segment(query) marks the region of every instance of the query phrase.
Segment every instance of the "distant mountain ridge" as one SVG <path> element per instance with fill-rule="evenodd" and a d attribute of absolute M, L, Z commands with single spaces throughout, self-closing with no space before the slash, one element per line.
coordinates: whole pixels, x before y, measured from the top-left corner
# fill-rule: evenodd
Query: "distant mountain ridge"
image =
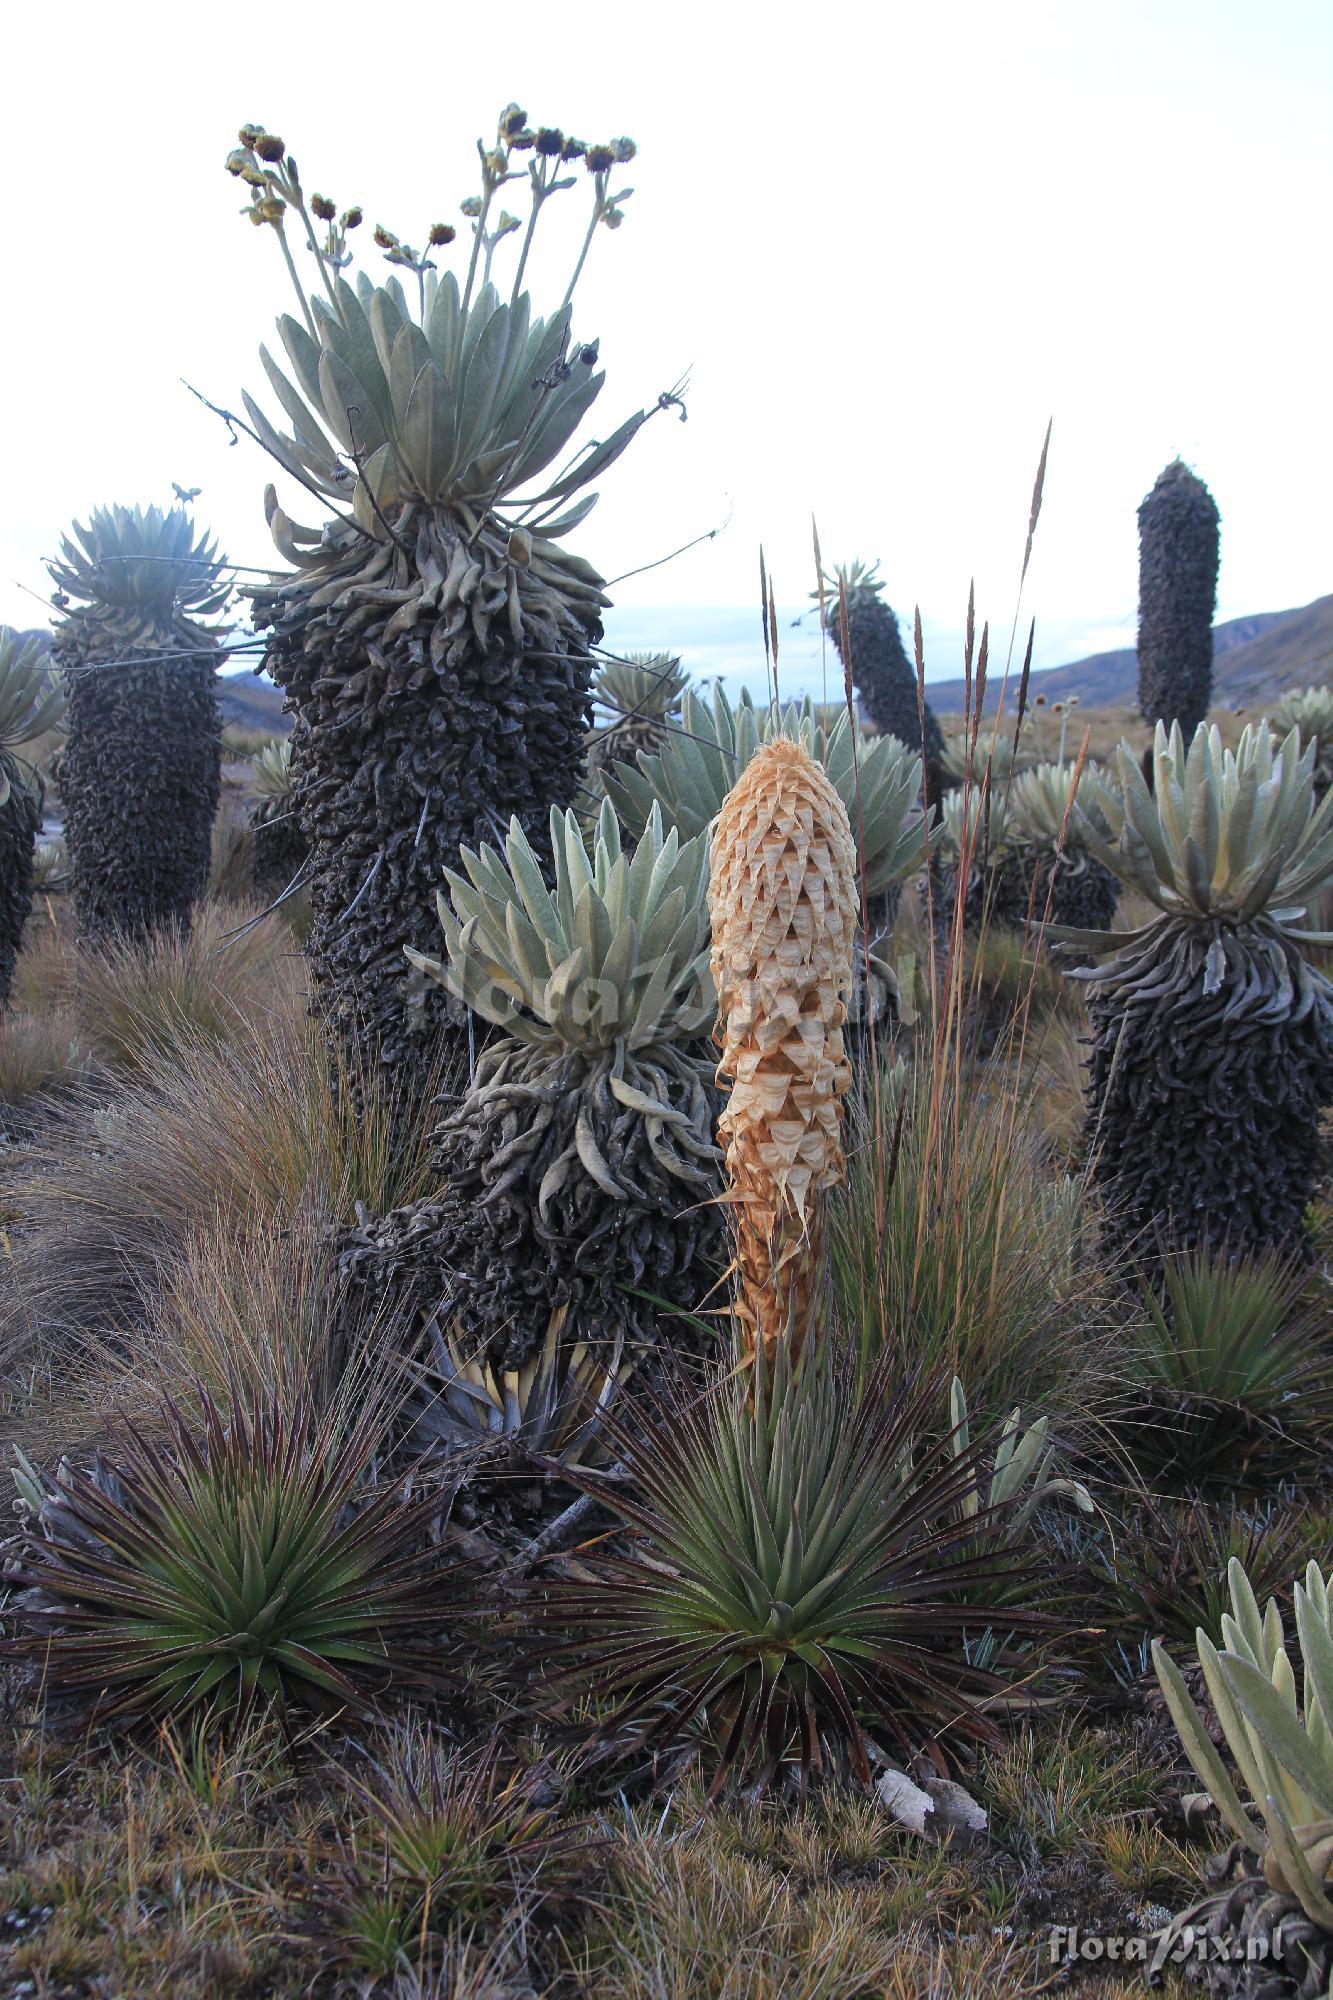
<path fill-rule="evenodd" d="M 1333 594 L 1298 609 L 1249 615 L 1214 626 L 1214 704 L 1248 708 L 1266 703 L 1287 690 L 1333 679 Z M 1126 647 L 1053 668 L 1032 672 L 1028 700 L 1041 693 L 1048 703 L 1076 698 L 1085 707 L 1137 707 L 1137 649 Z M 964 706 L 966 684 L 961 679 L 927 684 L 930 705 L 939 713 L 960 713 Z M 992 709 L 999 695 L 1000 675 L 988 682 L 986 708 Z M 1005 706 L 1012 712 L 1018 688 L 1017 671 L 1012 671 Z"/>
<path fill-rule="evenodd" d="M 1333 680 L 1333 594 L 1296 609 L 1242 616 L 1214 626 L 1214 703 L 1235 708 L 1261 707 L 1289 689 Z M 1028 701 L 1041 693 L 1049 704 L 1076 696 L 1083 707 L 1137 707 L 1137 651 L 1124 648 L 1032 673 Z M 283 713 L 281 692 L 249 669 L 223 674 L 219 688 L 225 724 L 284 736 L 290 728 L 290 717 Z M 965 684 L 958 680 L 928 682 L 927 691 L 932 708 L 945 715 L 963 711 Z M 997 700 L 1002 677 L 996 673 L 988 682 L 986 706 L 990 710 Z M 1018 691 L 1016 668 L 1006 698 L 1011 712 Z M 20 634 L 49 644 L 49 631 Z"/>
<path fill-rule="evenodd" d="M 254 731 L 262 730 L 281 738 L 290 732 L 292 721 L 291 715 L 283 712 L 283 694 L 269 681 L 254 676 L 252 672 L 223 674 L 218 685 L 224 725 Z"/>

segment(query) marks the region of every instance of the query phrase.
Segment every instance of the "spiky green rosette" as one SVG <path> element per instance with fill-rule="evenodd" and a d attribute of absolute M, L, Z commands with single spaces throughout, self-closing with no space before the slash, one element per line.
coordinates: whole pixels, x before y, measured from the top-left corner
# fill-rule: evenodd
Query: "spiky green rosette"
<path fill-rule="evenodd" d="M 920 799 L 921 764 L 896 737 L 862 738 L 842 711 L 830 728 L 819 720 L 808 698 L 781 711 L 758 705 L 744 688 L 735 707 L 718 685 L 707 701 L 687 688 L 681 702 L 681 728 L 666 735 L 657 754 L 639 754 L 634 766 L 624 762 L 605 774 L 606 789 L 628 833 L 638 839 L 656 804 L 684 840 L 703 836 L 759 745 L 779 734 L 800 742 L 825 769 L 848 812 L 874 931 L 902 882 L 924 853 L 924 834 L 916 806 Z"/>
<path fill-rule="evenodd" d="M 159 928 L 185 925 L 209 875 L 212 825 L 220 792 L 221 720 L 215 683 L 220 654 L 218 628 L 200 622 L 223 610 L 227 597 L 218 550 L 182 509 L 112 507 L 94 511 L 86 529 L 77 523 L 49 570 L 57 589 L 53 600 L 64 615 L 55 629 L 54 650 L 68 699 L 67 739 L 59 772 L 69 858 L 81 934 L 144 934 Z"/>
<path fill-rule="evenodd" d="M 1188 739 L 1205 717 L 1211 701 L 1213 650 L 1212 634 L 1219 561 L 1219 513 L 1208 488 L 1178 458 L 1166 467 L 1138 509 L 1140 552 L 1138 647 L 1140 713 L 1150 722 L 1178 723 Z"/>
<path fill-rule="evenodd" d="M 63 698 L 51 678 L 46 650 L 37 639 L 21 639 L 6 628 L 0 628 L 0 811 L 0 1008 L 7 1004 L 24 928 L 33 900 L 35 845 L 42 821 L 44 787 L 39 772 L 21 755 L 24 746 L 57 722 L 64 709 Z"/>
<path fill-rule="evenodd" d="M 1283 736 L 1293 728 L 1299 728 L 1303 741 L 1315 741 L 1314 795 L 1317 803 L 1333 788 L 1333 686 L 1312 686 L 1301 691 L 1288 693 L 1275 706 L 1272 718 L 1275 729 Z"/>
<path fill-rule="evenodd" d="M 1044 920 L 1081 929 L 1109 930 L 1115 914 L 1120 885 L 1113 871 L 1089 852 L 1080 832 L 1083 817 L 1092 819 L 1106 835 L 1111 831 L 1100 806 L 1100 783 L 1097 773 L 1086 766 L 1079 774 L 1075 792 L 1075 766 L 1044 762 L 1013 777 L 1009 790 L 1010 819 L 1014 830 L 1013 854 L 1006 871 L 1010 878 L 1007 902 L 1022 904 L 1016 921 L 1040 924 Z M 1082 816 L 1071 809 L 1071 799 L 1076 797 Z"/>
<path fill-rule="evenodd" d="M 916 672 L 904 649 L 895 613 L 882 597 L 883 583 L 876 574 L 878 566 L 857 562 L 839 569 L 825 583 L 823 595 L 824 618 L 841 658 L 843 649 L 842 603 L 845 598 L 847 635 L 851 658 L 843 659 L 869 718 L 881 734 L 893 735 L 920 754 L 924 762 L 930 801 L 937 804 L 942 792 L 944 742 L 939 723 L 928 703 L 924 708 L 924 727 Z"/>
<path fill-rule="evenodd" d="M 937 1382 L 903 1385 L 884 1367 L 862 1388 L 846 1377 L 828 1342 L 808 1342 L 796 1360 L 783 1340 L 770 1360 L 760 1342 L 753 1371 L 715 1378 L 703 1395 L 693 1382 L 670 1381 L 632 1427 L 613 1412 L 605 1432 L 627 1476 L 599 1488 L 625 1532 L 589 1548 L 577 1579 L 556 1585 L 548 1604 L 560 1692 L 585 1699 L 590 1740 L 612 1754 L 673 1753 L 692 1743 L 714 1788 L 732 1779 L 752 1794 L 792 1778 L 802 1789 L 832 1765 L 868 1782 L 872 1763 L 925 1756 L 936 1772 L 955 1766 L 970 1745 L 999 1743 L 994 1706 L 1016 1671 L 1033 1671 L 1038 1654 L 1013 1642 L 1040 1631 L 1040 1562 L 1022 1543 L 1036 1495 L 1054 1491 L 1035 1428 L 1018 1439 L 1017 1412 L 993 1460 L 993 1441 L 969 1442 L 964 1421 L 941 1439 Z M 1004 1602 L 1000 1637 L 981 1667 L 965 1636 L 989 1623 L 984 1605 Z M 572 1480 L 597 1493 L 597 1479 L 574 1470 Z"/>
<path fill-rule="evenodd" d="M 1305 1248 L 1303 1218 L 1319 1165 L 1319 1109 L 1333 1099 L 1333 986 L 1302 954 L 1302 945 L 1326 940 L 1300 926 L 1307 903 L 1333 875 L 1333 798 L 1312 806 L 1313 744 L 1302 752 L 1297 731 L 1276 745 L 1266 725 L 1245 730 L 1234 752 L 1224 750 L 1218 731 L 1200 726 L 1187 753 L 1178 725 L 1168 735 L 1159 723 L 1153 753 L 1155 789 L 1150 791 L 1128 744 L 1117 753 L 1114 779 L 1099 799 L 1113 838 L 1080 813 L 1082 839 L 1090 851 L 1160 912 L 1149 924 L 1125 933 L 1075 932 L 1065 948 L 1101 962 L 1070 972 L 1085 983 L 1093 1030 L 1087 1127 L 1094 1174 L 1108 1193 L 1111 1233 L 1150 1250 L 1153 1234 L 1164 1231 L 1176 1247 L 1234 1254 Z"/>
<path fill-rule="evenodd" d="M 433 893 L 466 844 L 498 833 L 516 816 L 540 851 L 551 805 L 570 806 L 581 783 L 594 644 L 606 598 L 596 571 L 560 544 L 595 504 L 592 482 L 621 455 L 645 419 L 642 411 L 552 475 L 603 384 L 594 347 L 571 342 L 569 299 L 548 319 L 537 317 L 517 278 L 507 301 L 487 279 L 494 247 L 513 217 L 486 231 L 490 201 L 511 172 L 508 147 L 532 145 L 533 217 L 558 184 L 549 178 L 570 151 L 558 133 L 526 133 L 522 111 L 508 107 L 494 149 L 482 150 L 483 196 L 473 204 L 474 250 L 464 286 L 380 229 L 388 259 L 417 273 L 411 304 L 399 280 L 344 279 L 346 215 L 321 246 L 309 216 L 333 215 L 321 196 L 307 202 L 294 162 L 278 138 L 248 126 L 227 166 L 252 188 L 251 217 L 280 233 L 290 214 L 304 223 L 321 285 L 277 322 L 287 370 L 260 349 L 272 391 L 292 428 L 278 432 L 250 396 L 244 402 L 255 431 L 281 466 L 338 511 L 321 529 L 295 524 L 268 491 L 267 513 L 275 544 L 294 572 L 252 591 L 256 624 L 269 635 L 265 664 L 297 717 L 292 763 L 310 855 L 310 963 L 326 1017 L 359 1058 L 369 1053 L 392 1071 L 429 1062 L 457 1009 L 444 987 L 421 979 L 403 954 L 434 943 Z M 592 223 L 611 220 L 605 176 L 633 147 L 585 149 L 596 190 Z M 442 244 L 455 232 L 437 224 L 429 240 Z"/>
<path fill-rule="evenodd" d="M 965 931 L 979 931 L 985 921 L 1018 927 L 1027 920 L 1029 882 L 1023 873 L 1012 818 L 1006 806 L 1004 785 L 983 778 L 982 784 L 962 786 L 947 793 L 942 802 L 938 849 L 942 862 L 939 893 L 933 898 L 936 927 L 949 930 L 960 888 L 960 875 L 964 877 L 962 921 Z"/>
<path fill-rule="evenodd" d="M 945 738 L 941 764 L 943 775 L 954 787 L 968 780 L 975 786 L 980 784 L 987 770 L 996 789 L 1007 785 L 1015 771 L 1026 767 L 1027 760 L 1022 749 L 1016 752 L 1011 731 L 1007 727 L 1003 731 L 989 718 L 983 723 L 978 720 L 975 729 L 966 728 L 952 732 Z"/>
<path fill-rule="evenodd" d="M 681 698 L 689 679 L 678 658 L 665 654 L 640 653 L 604 662 L 599 669 L 593 687 L 594 710 L 598 723 L 589 740 L 588 759 L 593 772 L 601 773 L 612 764 L 633 763 L 638 754 L 651 755 L 659 752 L 668 734 L 668 724 L 679 717 Z"/>
<path fill-rule="evenodd" d="M 721 1230 L 716 1166 L 714 1060 L 704 1042 L 713 1021 L 703 840 L 685 842 L 653 812 L 629 860 L 609 801 L 603 803 L 589 856 L 575 813 L 552 811 L 553 888 L 548 891 L 534 849 L 515 818 L 502 855 L 491 847 L 463 851 L 464 876 L 452 872 L 438 902 L 445 957 L 414 956 L 422 973 L 503 1032 L 482 1053 L 466 1095 L 446 1115 L 435 1137 L 444 1193 L 353 1240 L 350 1262 L 408 1274 L 417 1301 L 455 1329 L 460 1347 L 485 1353 L 492 1367 L 518 1368 L 543 1344 L 552 1310 L 564 1305 L 584 1342 L 651 1336 L 653 1311 L 631 1295 L 640 1288 L 693 1308 L 710 1286 Z"/>
<path fill-rule="evenodd" d="M 458 1572 L 425 1547 L 429 1496 L 408 1500 L 401 1485 L 369 1491 L 366 1471 L 383 1444 L 384 1425 L 371 1400 L 358 1418 L 330 1411 L 304 1390 L 294 1396 L 268 1388 L 221 1409 L 205 1392 L 197 1422 L 171 1403 L 162 1405 L 160 1442 L 122 1422 L 114 1463 L 97 1454 L 88 1470 L 62 1463 L 53 1479 L 19 1458 L 20 1526 L 7 1576 L 16 1631 L 11 1653 L 41 1672 L 49 1702 L 104 1719 L 175 1716 L 207 1704 L 216 1723 L 245 1716 L 257 1702 L 365 1709 L 368 1695 L 393 1685 L 438 1686 L 441 1677 L 439 1633 L 451 1611 Z"/>
<path fill-rule="evenodd" d="M 292 770 L 293 741 L 290 736 L 267 743 L 254 758 L 249 783 L 254 800 L 250 820 L 253 881 L 257 892 L 267 897 L 278 897 L 298 878 L 309 853 L 302 829 Z"/>

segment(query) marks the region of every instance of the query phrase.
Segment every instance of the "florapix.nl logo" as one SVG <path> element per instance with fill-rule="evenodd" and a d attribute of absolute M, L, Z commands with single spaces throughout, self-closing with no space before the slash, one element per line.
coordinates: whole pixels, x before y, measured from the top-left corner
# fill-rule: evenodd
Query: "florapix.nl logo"
<path fill-rule="evenodd" d="M 1188 1923 L 1170 1925 L 1163 1931 L 1147 1934 L 1091 1932 L 1076 1926 L 1052 1925 L 1046 1950 L 1050 1964 L 1098 1963 L 1144 1966 L 1149 1974 L 1183 1964 L 1265 1964 L 1282 1957 L 1281 1925 L 1270 1934 L 1257 1934 L 1245 1939 L 1214 1934 Z"/>

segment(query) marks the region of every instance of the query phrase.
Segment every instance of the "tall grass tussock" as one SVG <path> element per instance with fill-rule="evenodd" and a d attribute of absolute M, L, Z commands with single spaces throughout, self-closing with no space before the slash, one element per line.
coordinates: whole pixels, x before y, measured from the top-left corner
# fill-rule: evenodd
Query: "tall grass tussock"
<path fill-rule="evenodd" d="M 140 1065 L 109 1100 L 87 1091 L 52 1119 L 32 1148 L 21 1185 L 10 1192 L 25 1221 L 11 1272 L 11 1299 L 0 1334 L 1 1351 L 71 1361 L 90 1343 L 119 1345 L 136 1340 L 146 1297 L 153 1298 L 211 1231 L 235 1243 L 238 1258 L 312 1211 L 331 1229 L 354 1221 L 360 1208 L 382 1213 L 421 1192 L 427 1172 L 428 1104 L 415 1107 L 416 1118 L 399 1119 L 386 1091 L 371 1082 L 355 1090 L 333 1072 L 316 1025 L 290 1003 L 247 1035 L 216 1040 L 189 1030 L 168 1048 L 140 1042 Z"/>

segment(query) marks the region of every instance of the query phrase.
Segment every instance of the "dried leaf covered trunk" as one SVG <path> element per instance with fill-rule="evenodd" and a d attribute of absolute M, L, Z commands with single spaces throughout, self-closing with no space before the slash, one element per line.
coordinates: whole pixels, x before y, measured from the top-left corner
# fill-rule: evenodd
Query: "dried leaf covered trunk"
<path fill-rule="evenodd" d="M 1212 696 L 1213 633 L 1219 560 L 1219 513 L 1208 488 L 1178 459 L 1166 467 L 1139 508 L 1140 568 L 1138 647 L 1140 711 L 1146 720 L 1178 721 L 1187 739 L 1206 715 Z"/>
<path fill-rule="evenodd" d="M 1046 918 L 1050 923 L 1085 929 L 1110 929 L 1120 893 L 1116 878 L 1102 863 L 1071 846 L 1059 853 L 1023 846 L 1007 852 L 990 872 L 974 859 L 969 872 L 963 910 L 963 928 L 969 932 L 980 932 L 984 922 L 1022 931 Z M 941 890 L 936 895 L 936 923 L 951 929 L 958 884 L 957 866 L 943 870 Z"/>
<path fill-rule="evenodd" d="M 7 1006 L 24 929 L 33 901 L 34 854 L 36 838 L 42 823 L 43 788 L 40 779 L 29 782 L 10 759 L 8 798 L 0 806 L 0 1007 Z"/>
<path fill-rule="evenodd" d="M 555 615 L 527 607 L 516 582 L 513 618 L 493 592 L 515 575 L 481 537 L 474 569 L 486 572 L 469 598 L 446 599 L 443 581 L 469 552 L 460 529 L 445 511 L 415 509 L 396 523 L 400 546 L 344 533 L 329 565 L 254 593 L 255 623 L 269 635 L 265 664 L 294 714 L 292 768 L 299 792 L 300 826 L 309 846 L 312 925 L 307 948 L 321 1011 L 356 1066 L 370 1060 L 403 1083 L 432 1071 L 446 1035 L 468 1048 L 460 1009 L 408 965 L 405 946 L 428 952 L 439 937 L 434 895 L 465 844 L 498 838 L 515 813 L 541 849 L 550 805 L 573 803 L 581 783 L 591 666 L 588 644 L 601 635 L 594 604 L 562 599 Z"/>
<path fill-rule="evenodd" d="M 250 819 L 253 882 L 256 894 L 266 901 L 273 901 L 282 896 L 299 874 L 307 859 L 309 850 L 300 822 L 298 802 L 293 798 L 261 804 Z"/>
<path fill-rule="evenodd" d="M 434 1140 L 440 1193 L 357 1228 L 343 1242 L 344 1267 L 383 1304 L 388 1301 L 418 1325 L 447 1302 L 448 1324 L 466 1353 L 482 1355 L 495 1371 L 523 1367 L 541 1348 L 553 1309 L 563 1309 L 594 1349 L 626 1337 L 640 1351 L 655 1340 L 662 1315 L 644 1293 L 694 1312 L 722 1262 L 715 1168 L 700 1161 L 697 1149 L 710 1138 L 717 1104 L 704 1063 L 689 1050 L 664 1051 L 652 1066 L 664 1096 L 687 1114 L 696 1152 L 680 1152 L 638 1112 L 619 1104 L 608 1087 L 620 1061 L 611 1050 L 598 1062 L 577 1051 L 536 1059 L 502 1042 L 482 1055 L 471 1090 L 447 1112 Z M 585 1167 L 576 1146 L 585 1132 L 625 1183 L 619 1196 L 609 1194 Z M 689 1329 L 670 1325 L 672 1344 L 689 1343 Z"/>
<path fill-rule="evenodd" d="M 888 605 L 870 592 L 848 592 L 846 610 L 850 660 L 845 662 L 869 720 L 881 734 L 893 735 L 921 755 L 925 764 L 928 798 L 937 804 L 942 790 L 943 734 L 930 704 L 921 704 L 916 669 L 905 652 L 896 616 Z M 844 645 L 836 595 L 830 605 L 830 632 L 840 656 Z"/>
<path fill-rule="evenodd" d="M 846 810 L 822 768 L 799 744 L 782 738 L 760 747 L 722 806 L 713 834 L 709 895 L 713 937 L 712 970 L 718 996 L 719 1080 L 731 1082 L 731 1095 L 719 1127 L 726 1157 L 735 1232 L 735 1309 L 745 1347 L 753 1353 L 762 1341 L 769 1357 L 783 1335 L 799 1348 L 813 1320 L 821 1276 L 824 1197 L 844 1174 L 841 1101 L 850 1080 L 843 1035 L 858 904 L 856 855 Z"/>
<path fill-rule="evenodd" d="M 165 927 L 188 928 L 194 904 L 205 891 L 210 865 L 212 827 L 220 793 L 221 721 L 216 685 L 219 650 L 213 637 L 181 617 L 122 635 L 110 622 L 75 613 L 57 631 L 53 649 L 68 694 L 68 738 L 63 754 L 60 786 L 80 934 L 91 937 L 116 932 L 140 936 Z"/>
<path fill-rule="evenodd" d="M 1320 1170 L 1320 1112 L 1333 1098 L 1333 989 L 1273 927 L 1259 922 L 1245 926 L 1192 926 L 1163 950 L 1150 947 L 1086 975 L 1092 1029 L 1087 1136 L 1096 1178 L 1111 1197 L 1107 1225 L 1113 1240 L 1150 1257 L 1162 1230 L 1177 1248 L 1225 1254 L 1310 1254 L 1304 1219 Z M 1215 986 L 1208 973 L 1208 954 L 1220 944 L 1222 960 Z"/>

